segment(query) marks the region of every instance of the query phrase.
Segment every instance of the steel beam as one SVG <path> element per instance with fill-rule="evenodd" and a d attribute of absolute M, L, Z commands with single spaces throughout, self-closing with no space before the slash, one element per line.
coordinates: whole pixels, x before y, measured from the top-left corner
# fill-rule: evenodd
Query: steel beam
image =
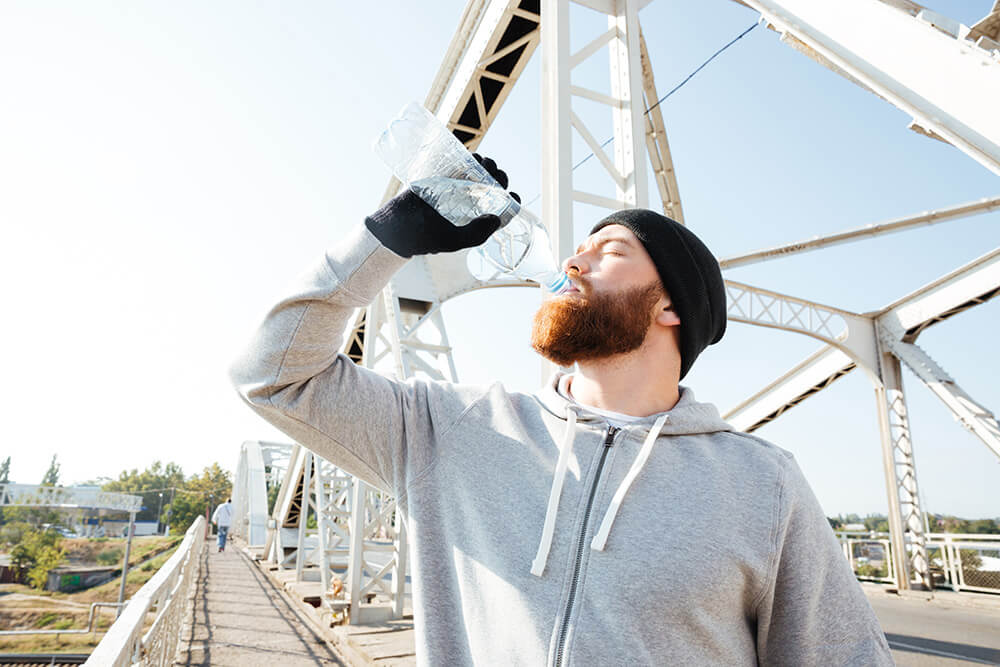
<path fill-rule="evenodd" d="M 723 418 L 740 431 L 751 432 L 772 421 L 853 370 L 857 366 L 849 356 L 837 348 L 828 344 L 725 414 Z"/>
<path fill-rule="evenodd" d="M 995 415 L 987 408 L 976 401 L 970 396 L 923 350 L 917 345 L 887 338 L 885 342 L 892 351 L 945 405 L 959 423 L 985 443 L 995 455 L 1000 459 L 1000 426 Z"/>
<path fill-rule="evenodd" d="M 865 370 L 873 378 L 877 377 L 879 364 L 873 320 L 869 317 L 810 301 L 737 282 L 726 280 L 725 284 L 728 298 L 727 315 L 729 320 L 800 333 L 816 338 L 839 349 Z"/>
<path fill-rule="evenodd" d="M 91 487 L 87 488 L 3 483 L 0 487 L 0 507 L 47 507 L 69 509 L 100 509 L 116 511 L 137 512 L 141 510 L 142 502 L 141 496 L 105 491 Z"/>
<path fill-rule="evenodd" d="M 928 590 L 933 589 L 928 565 L 921 500 L 918 488 L 908 412 L 904 394 L 899 360 L 887 349 L 883 347 L 879 376 L 882 381 L 875 388 L 889 511 L 890 536 L 898 589 L 905 590 L 911 589 L 911 580 L 915 578 Z"/>
<path fill-rule="evenodd" d="M 923 212 L 919 214 L 872 224 L 842 232 L 781 245 L 720 259 L 721 268 L 726 269 L 753 264 L 836 245 L 867 239 L 886 234 L 899 232 L 921 226 L 927 226 L 979 214 L 1000 210 L 1000 196 L 983 199 L 955 206 Z"/>
<path fill-rule="evenodd" d="M 922 331 L 928 327 L 993 298 L 1000 292 L 1000 248 L 997 248 L 887 306 L 876 314 L 879 325 L 904 342 L 913 342 Z"/>
<path fill-rule="evenodd" d="M 1000 176 L 1000 103 L 1000 59 L 992 50 L 983 48 L 966 39 L 970 29 L 960 25 L 953 33 L 943 30 L 939 15 L 923 10 L 913 14 L 900 8 L 898 2 L 882 2 L 878 0 L 842 0 L 838 2 L 816 2 L 812 0 L 742 0 L 756 10 L 786 41 L 827 67 L 872 91 L 911 116 L 911 124 L 942 138 Z"/>
<path fill-rule="evenodd" d="M 661 110 L 658 102 L 659 98 L 644 36 L 640 30 L 639 44 L 646 112 L 645 116 L 646 142 L 649 159 L 660 196 L 664 214 L 681 224 L 685 224 L 678 183 Z"/>

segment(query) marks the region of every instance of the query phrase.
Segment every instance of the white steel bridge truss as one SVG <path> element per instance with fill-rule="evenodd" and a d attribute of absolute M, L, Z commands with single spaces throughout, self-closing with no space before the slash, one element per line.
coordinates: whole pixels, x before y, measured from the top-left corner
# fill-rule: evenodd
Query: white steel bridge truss
<path fill-rule="evenodd" d="M 650 0 L 470 0 L 425 103 L 472 150 L 478 146 L 536 48 L 542 52 L 542 219 L 547 222 L 557 256 L 568 257 L 574 246 L 572 218 L 573 201 L 611 209 L 648 206 L 649 192 L 645 164 L 651 164 L 663 212 L 684 222 L 675 171 L 637 12 Z M 992 412 L 969 396 L 914 342 L 921 330 L 1000 294 L 1000 248 L 875 313 L 857 313 L 733 281 L 726 281 L 729 320 L 805 334 L 823 342 L 821 349 L 734 408 L 725 417 L 738 428 L 751 431 L 776 418 L 859 366 L 870 377 L 877 399 L 896 578 L 899 588 L 930 584 L 919 490 L 900 368 L 905 363 L 963 424 L 1000 457 L 1000 429 Z M 766 26 L 780 33 L 782 41 L 911 115 L 910 129 L 953 145 L 996 174 L 1000 172 L 1000 3 L 971 29 L 907 0 L 735 0 L 757 11 Z M 365 616 L 363 600 L 373 593 L 385 594 L 379 609 L 398 618 L 404 607 L 406 556 L 405 523 L 389 498 L 296 445 L 287 447 L 288 463 L 262 543 L 259 512 L 265 454 L 245 451 L 261 445 L 247 442 L 239 464 L 248 486 L 240 508 L 250 541 L 281 567 L 294 567 L 300 576 L 306 564 L 317 564 L 330 608 L 349 608 L 352 623 Z M 392 281 L 379 298 L 358 315 L 343 352 L 368 368 L 386 360 L 398 378 L 419 374 L 454 381 L 458 379 L 440 307 L 447 299 L 476 289 L 535 284 L 502 280 L 478 281 L 466 271 L 465 252 L 414 258 Z M 1000 209 L 1000 197 L 994 197 L 721 260 L 724 269 Z M 570 141 L 574 132 L 592 149 L 616 195 L 609 197 L 575 188 Z M 572 105 L 578 97 L 606 105 L 614 127 L 613 153 L 608 155 Z M 570 82 L 571 70 L 603 50 L 607 54 L 611 84 L 610 95 Z M 608 27 L 575 53 L 569 51 L 570 9 L 606 14 Z M 332 594 L 333 572 L 347 567 L 343 598 Z M 384 198 L 395 195 L 400 183 L 391 181 Z M 317 528 L 311 532 L 304 517 L 317 516 Z"/>

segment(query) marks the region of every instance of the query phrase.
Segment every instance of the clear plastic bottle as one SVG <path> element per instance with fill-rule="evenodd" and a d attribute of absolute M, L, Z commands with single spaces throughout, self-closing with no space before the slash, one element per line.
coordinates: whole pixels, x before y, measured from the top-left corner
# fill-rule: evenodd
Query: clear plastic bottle
<path fill-rule="evenodd" d="M 468 254 L 468 266 L 473 275 L 481 280 L 503 277 L 535 281 L 551 293 L 558 294 L 568 290 L 571 284 L 552 256 L 547 232 L 541 222 L 510 196 L 447 128 L 444 124 L 418 103 L 412 102 L 406 106 L 375 143 L 374 150 L 390 168 L 396 177 L 453 224 L 464 225 L 480 215 L 492 213 L 501 217 L 502 225 L 484 244 Z"/>

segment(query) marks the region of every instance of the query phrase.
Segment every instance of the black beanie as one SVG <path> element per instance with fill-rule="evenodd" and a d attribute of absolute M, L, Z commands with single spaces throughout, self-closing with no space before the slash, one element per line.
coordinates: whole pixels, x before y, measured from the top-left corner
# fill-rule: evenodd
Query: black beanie
<path fill-rule="evenodd" d="M 622 225 L 634 233 L 651 257 L 680 321 L 680 350 L 681 360 L 680 379 L 684 378 L 699 354 L 709 345 L 720 341 L 726 329 L 727 317 L 726 293 L 719 264 L 707 247 L 689 229 L 677 222 L 656 212 L 644 209 L 628 209 L 613 213 L 596 224 L 590 234 L 612 224 Z"/>

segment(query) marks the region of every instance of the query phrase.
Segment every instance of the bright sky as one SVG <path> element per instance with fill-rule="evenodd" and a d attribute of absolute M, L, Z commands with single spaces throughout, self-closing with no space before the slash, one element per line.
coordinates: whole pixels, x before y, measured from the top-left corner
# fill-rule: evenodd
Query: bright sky
<path fill-rule="evenodd" d="M 464 0 L 366 3 L 296 2 L 50 2 L 6 0 L 0 7 L 0 279 L 4 310 L 1 457 L 12 456 L 12 480 L 37 484 L 54 452 L 61 459 L 64 484 L 147 465 L 156 459 L 179 462 L 189 474 L 214 461 L 233 467 L 243 439 L 286 439 L 245 408 L 227 382 L 226 367 L 285 283 L 376 207 L 389 177 L 370 144 L 404 102 L 424 99 L 464 7 Z M 720 257 L 999 194 L 998 178 L 956 149 L 908 131 L 908 116 L 781 44 L 776 34 L 758 27 L 662 105 L 688 223 Z M 874 311 L 999 245 L 1000 212 L 732 271 L 726 277 L 859 312 Z M 858 370 L 757 433 L 794 452 L 828 514 L 887 511 L 873 387 Z M 981 442 L 958 426 L 941 403 L 907 371 L 906 382 L 919 480 L 927 509 L 970 517 L 1000 517 L 1000 464 Z M 448 329 L 462 382 L 501 380 L 513 389 L 533 390 L 539 379 L 538 363 L 526 341 L 538 291 L 512 288 L 469 294 L 444 305 Z M 639 14 L 662 95 L 758 17 L 729 0 L 657 0 Z M 804 336 L 732 323 L 724 341 L 704 354 L 687 380 L 700 398 L 730 408 L 820 347 Z M 917 341 L 979 402 L 1000 411 L 995 332 L 1000 306 L 995 300 L 931 328 Z M 530 201 L 540 189 L 538 52 L 481 147 L 511 174 L 511 187 Z M 988 12 L 992 0 L 927 0 L 930 8 L 970 25 Z M 607 29 L 598 15 L 573 7 L 572 50 Z M 574 82 L 606 90 L 606 62 L 600 54 L 574 73 Z M 581 206 L 573 216 L 579 239 L 604 212 Z M 600 165 L 593 159 L 576 173 L 581 182 L 594 178 Z"/>

